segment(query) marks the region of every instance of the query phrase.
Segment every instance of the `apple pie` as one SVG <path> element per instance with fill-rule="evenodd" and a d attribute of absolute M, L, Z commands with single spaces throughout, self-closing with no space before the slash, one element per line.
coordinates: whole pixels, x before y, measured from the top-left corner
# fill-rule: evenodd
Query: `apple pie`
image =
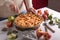
<path fill-rule="evenodd" d="M 20 15 L 16 17 L 14 22 L 17 27 L 22 28 L 32 28 L 37 27 L 35 26 L 39 24 L 42 23 L 43 19 L 42 17 L 35 14 L 31 12 L 27 12 L 26 14 L 20 14 Z"/>

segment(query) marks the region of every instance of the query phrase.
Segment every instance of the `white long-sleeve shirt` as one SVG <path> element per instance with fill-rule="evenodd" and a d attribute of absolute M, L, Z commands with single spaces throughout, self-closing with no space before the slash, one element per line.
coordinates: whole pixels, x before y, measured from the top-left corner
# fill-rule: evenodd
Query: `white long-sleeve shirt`
<path fill-rule="evenodd" d="M 26 11 L 26 8 L 23 1 L 25 1 L 23 0 L 0 0 L 0 17 L 6 18 L 7 17 L 13 15 L 14 15 L 18 14 L 13 11 L 11 11 L 10 7 L 9 9 L 10 4 L 11 4 L 15 3 L 17 7 L 18 7 L 20 12 L 24 11 L 25 9 Z M 32 8 L 32 0 L 25 0 L 26 3 L 27 7 L 28 8 Z"/>

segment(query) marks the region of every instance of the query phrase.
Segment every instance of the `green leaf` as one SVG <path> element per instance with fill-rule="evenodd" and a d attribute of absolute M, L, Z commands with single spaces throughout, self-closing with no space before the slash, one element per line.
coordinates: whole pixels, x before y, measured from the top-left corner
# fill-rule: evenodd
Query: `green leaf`
<path fill-rule="evenodd" d="M 50 20 L 49 24 L 53 24 L 53 22 L 54 21 Z"/>
<path fill-rule="evenodd" d="M 7 35 L 9 35 L 13 32 L 8 32 Z"/>
<path fill-rule="evenodd" d="M 48 19 L 51 20 L 52 20 L 52 15 L 48 16 Z"/>
<path fill-rule="evenodd" d="M 18 33 L 18 31 L 16 30 L 11 31 L 14 33 Z"/>
<path fill-rule="evenodd" d="M 3 28 L 2 31 L 5 31 L 3 32 L 7 31 L 7 28 Z"/>

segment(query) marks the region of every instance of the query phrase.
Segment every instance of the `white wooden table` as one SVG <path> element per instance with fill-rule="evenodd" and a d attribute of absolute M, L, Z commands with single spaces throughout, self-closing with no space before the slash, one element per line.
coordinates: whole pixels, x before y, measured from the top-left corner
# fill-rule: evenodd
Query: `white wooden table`
<path fill-rule="evenodd" d="M 48 32 L 52 35 L 51 40 L 60 40 L 60 30 L 57 25 L 52 26 L 50 27 L 55 30 L 55 33 L 51 33 L 50 31 Z M 0 40 L 5 40 L 7 38 L 6 33 L 8 32 L 1 33 L 1 29 L 6 26 L 5 23 L 7 20 L 2 20 L 4 21 L 0 21 Z M 41 9 L 43 13 L 44 10 L 48 10 L 49 12 L 49 14 L 53 14 L 53 17 L 57 17 L 60 18 L 60 13 L 53 10 L 46 7 L 45 7 Z M 42 25 L 41 24 L 41 28 L 44 29 Z"/>

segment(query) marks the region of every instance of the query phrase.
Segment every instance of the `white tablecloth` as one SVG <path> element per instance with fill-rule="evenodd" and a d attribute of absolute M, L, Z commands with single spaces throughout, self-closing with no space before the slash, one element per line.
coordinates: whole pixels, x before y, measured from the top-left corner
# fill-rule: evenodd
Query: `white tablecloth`
<path fill-rule="evenodd" d="M 21 31 L 20 30 L 18 34 L 19 34 L 19 38 L 15 40 L 37 40 L 35 31 L 30 31 L 28 32 L 28 31 L 24 32 L 21 33 Z M 50 34 L 53 36 L 51 38 L 50 40 L 60 40 L 60 30 L 57 25 L 51 26 L 51 28 L 53 28 L 55 30 L 55 33 L 52 33 L 49 31 Z M 7 20 L 0 21 L 0 40 L 6 40 L 7 37 L 6 33 L 7 34 L 7 32 L 2 32 L 1 29 L 6 26 L 5 24 Z M 46 7 L 45 7 L 41 9 L 43 13 L 44 10 L 48 10 L 49 11 L 49 14 L 53 14 L 53 17 L 57 17 L 60 18 L 60 13 Z M 42 25 L 40 25 L 40 28 L 44 30 L 44 27 Z M 22 36 L 22 34 L 25 34 L 25 35 Z M 23 36 L 24 38 L 22 39 Z M 29 35 L 29 37 L 27 35 Z M 26 36 L 26 38 L 24 36 Z M 28 38 L 28 39 L 25 39 Z M 28 34 L 26 35 L 26 34 Z M 31 35 L 31 36 L 30 36 Z"/>
<path fill-rule="evenodd" d="M 52 35 L 52 36 L 51 40 L 60 40 L 60 30 L 57 25 L 52 26 L 50 27 L 53 28 L 55 31 L 55 33 L 48 32 Z M 57 17 L 60 18 L 60 13 L 51 9 L 50 9 L 46 7 L 45 7 L 41 9 L 43 11 L 47 9 L 49 12 L 49 14 L 53 14 L 53 17 Z"/>

